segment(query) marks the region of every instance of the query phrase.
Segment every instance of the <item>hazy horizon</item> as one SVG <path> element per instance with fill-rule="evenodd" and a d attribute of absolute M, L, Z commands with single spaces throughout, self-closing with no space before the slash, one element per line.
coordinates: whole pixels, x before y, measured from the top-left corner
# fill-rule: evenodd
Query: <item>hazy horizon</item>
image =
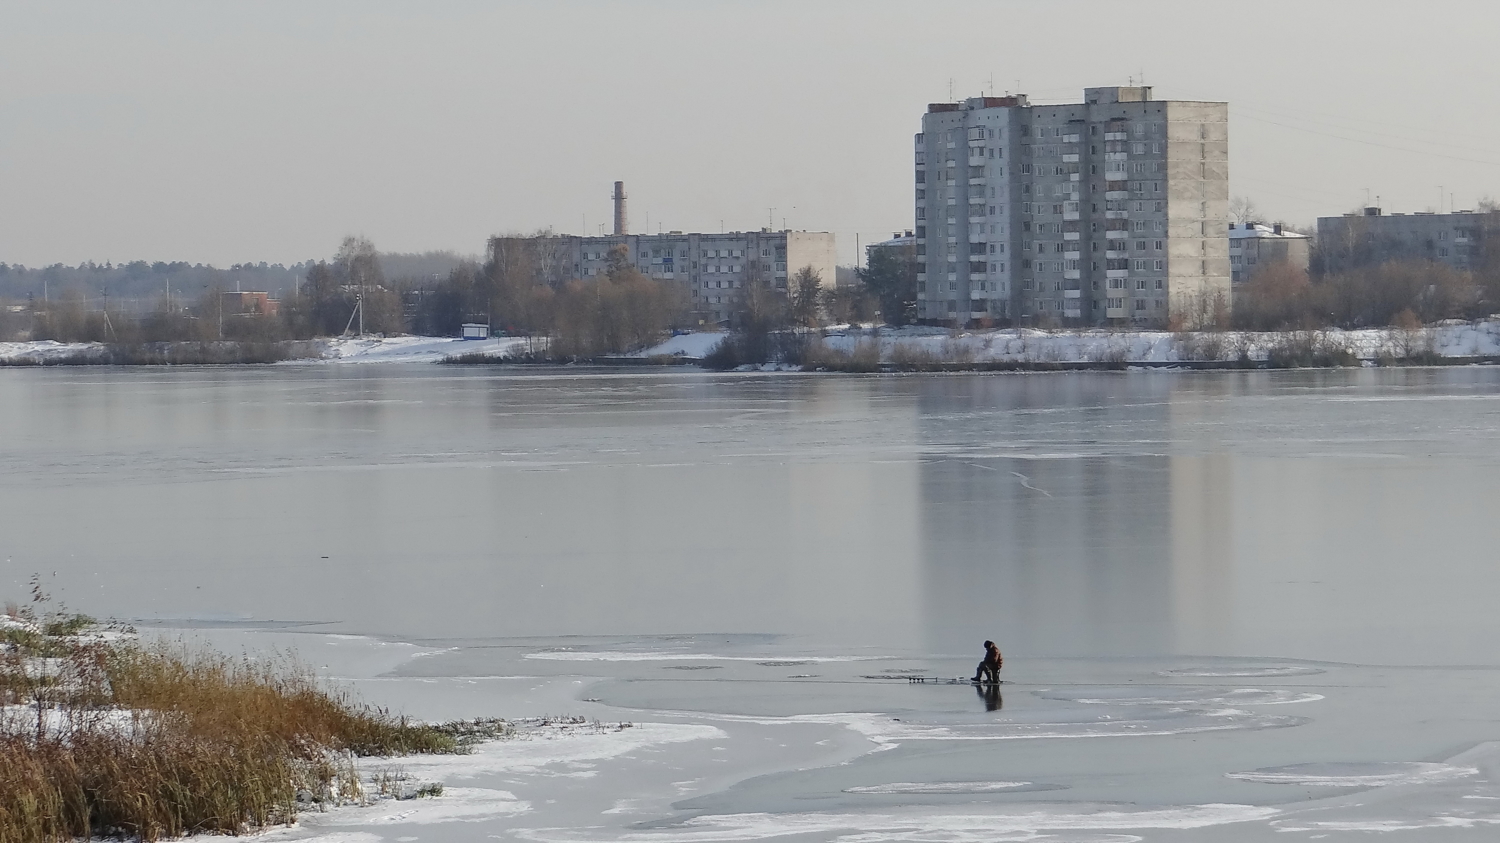
<path fill-rule="evenodd" d="M 1500 115 L 1480 106 L 1500 83 L 1484 71 L 1484 37 L 1500 20 L 1500 9 L 1478 2 L 1214 5 L 1148 0 L 1125 5 L 1090 2 L 823 2 L 661 3 L 266 3 L 212 6 L 181 2 L 114 4 L 0 2 L 0 261 L 35 266 L 86 261 L 181 260 L 225 266 L 246 261 L 290 263 L 332 253 L 346 234 L 366 235 L 384 252 L 479 252 L 489 234 L 540 229 L 592 234 L 609 219 L 611 182 L 626 181 L 633 231 L 782 228 L 834 231 L 842 264 L 862 245 L 912 226 L 911 139 L 927 103 L 986 93 L 1024 92 L 1040 103 L 1078 101 L 1084 87 L 1145 81 L 1161 99 L 1225 100 L 1231 104 L 1231 193 L 1253 199 L 1265 217 L 1304 225 L 1376 200 L 1392 212 L 1437 209 L 1466 208 L 1500 191 L 1500 154 L 1488 152 Z"/>

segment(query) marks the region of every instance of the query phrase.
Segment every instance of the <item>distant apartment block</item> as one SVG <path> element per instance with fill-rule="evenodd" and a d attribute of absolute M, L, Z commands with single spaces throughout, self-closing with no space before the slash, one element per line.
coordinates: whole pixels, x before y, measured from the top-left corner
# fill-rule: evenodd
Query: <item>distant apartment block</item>
<path fill-rule="evenodd" d="M 1252 223 L 1238 225 L 1231 223 L 1229 227 L 1229 256 L 1233 284 L 1238 285 L 1247 281 L 1263 268 L 1280 263 L 1285 263 L 1304 271 L 1309 269 L 1311 237 L 1285 229 L 1281 224 L 1267 225 Z"/>
<path fill-rule="evenodd" d="M 1086 88 L 1083 104 L 1032 106 L 1025 95 L 974 98 L 930 105 L 916 139 L 915 236 L 919 265 L 919 319 L 959 325 L 989 320 L 1036 324 L 1092 325 L 1125 323 L 1159 325 L 1202 312 L 1208 300 L 1230 297 L 1231 276 L 1228 249 L 1227 103 L 1153 100 L 1151 87 Z"/>
<path fill-rule="evenodd" d="M 1465 210 L 1449 213 L 1422 212 L 1385 214 L 1380 207 L 1366 207 L 1361 212 L 1318 219 L 1318 248 L 1323 272 L 1338 272 L 1400 259 L 1424 259 L 1446 264 L 1458 270 L 1478 269 L 1482 264 L 1483 246 L 1487 233 L 1500 234 L 1500 215 Z"/>
<path fill-rule="evenodd" d="M 867 263 L 871 254 L 882 251 L 886 251 L 899 256 L 913 253 L 916 245 L 916 238 L 913 230 L 907 230 L 903 232 L 893 232 L 891 239 L 870 244 L 865 247 Z"/>
<path fill-rule="evenodd" d="M 824 287 L 832 290 L 836 282 L 837 255 L 833 233 L 762 229 L 758 231 L 713 234 L 672 232 L 653 235 L 624 234 L 592 237 L 563 236 L 567 258 L 576 277 L 587 278 L 607 272 L 609 252 L 618 245 L 626 246 L 629 261 L 640 271 L 652 278 L 684 282 L 688 290 L 693 311 L 706 323 L 728 324 L 743 301 L 747 285 L 755 280 L 785 293 L 789 278 L 806 266 L 817 272 Z"/>

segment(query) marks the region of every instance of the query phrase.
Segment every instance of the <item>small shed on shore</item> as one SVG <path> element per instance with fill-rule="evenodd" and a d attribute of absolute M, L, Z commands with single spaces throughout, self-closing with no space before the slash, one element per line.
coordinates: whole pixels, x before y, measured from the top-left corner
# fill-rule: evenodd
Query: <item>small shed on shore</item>
<path fill-rule="evenodd" d="M 489 325 L 486 323 L 463 323 L 461 326 L 461 340 L 483 340 L 489 338 Z"/>

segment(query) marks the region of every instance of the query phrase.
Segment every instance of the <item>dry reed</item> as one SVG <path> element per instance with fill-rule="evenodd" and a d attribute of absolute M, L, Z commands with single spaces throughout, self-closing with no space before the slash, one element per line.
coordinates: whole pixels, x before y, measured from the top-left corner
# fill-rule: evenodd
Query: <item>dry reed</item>
<path fill-rule="evenodd" d="M 142 644 L 131 637 L 110 638 L 89 633 L 86 621 L 60 614 L 41 619 L 12 605 L 0 620 L 0 736 L 0 843 L 47 843 L 99 836 L 119 836 L 149 841 L 201 832 L 236 834 L 293 820 L 300 808 L 343 803 L 364 798 L 353 760 L 357 756 L 463 752 L 474 742 L 503 735 L 509 728 L 502 720 L 428 726 L 362 704 L 321 682 L 311 670 L 286 653 L 266 659 L 237 658 L 173 643 Z"/>

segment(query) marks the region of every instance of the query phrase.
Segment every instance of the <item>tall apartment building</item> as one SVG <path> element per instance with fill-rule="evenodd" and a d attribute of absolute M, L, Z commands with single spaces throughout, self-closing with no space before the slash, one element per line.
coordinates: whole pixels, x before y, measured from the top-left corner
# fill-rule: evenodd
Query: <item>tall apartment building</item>
<path fill-rule="evenodd" d="M 1465 210 L 1448 213 L 1419 212 L 1385 214 L 1380 207 L 1367 207 L 1360 212 L 1318 219 L 1318 249 L 1322 272 L 1337 272 L 1399 259 L 1430 260 L 1446 264 L 1458 270 L 1472 270 L 1485 266 L 1485 242 L 1500 235 L 1500 214 Z M 1496 244 L 1491 240 L 1488 247 L 1493 250 Z"/>
<path fill-rule="evenodd" d="M 689 292 L 692 308 L 703 323 L 727 325 L 742 302 L 749 282 L 758 281 L 785 293 L 789 278 L 805 267 L 812 267 L 827 290 L 835 287 L 837 255 L 833 233 L 762 229 L 758 231 L 713 234 L 673 232 L 653 235 L 624 234 L 593 237 L 562 236 L 566 265 L 571 265 L 573 276 L 585 278 L 606 272 L 610 251 L 620 244 L 626 246 L 629 261 L 649 277 L 684 282 Z"/>
<path fill-rule="evenodd" d="M 916 139 L 916 239 L 920 263 L 918 318 L 955 325 L 998 319 L 1033 324 L 1095 325 L 1117 323 L 1164 325 L 1176 318 L 1187 323 L 1231 294 L 1228 237 L 1227 103 L 1153 100 L 1150 87 L 1087 88 L 1080 105 L 1032 106 L 1025 95 L 970 98 L 960 103 L 930 104 Z"/>

